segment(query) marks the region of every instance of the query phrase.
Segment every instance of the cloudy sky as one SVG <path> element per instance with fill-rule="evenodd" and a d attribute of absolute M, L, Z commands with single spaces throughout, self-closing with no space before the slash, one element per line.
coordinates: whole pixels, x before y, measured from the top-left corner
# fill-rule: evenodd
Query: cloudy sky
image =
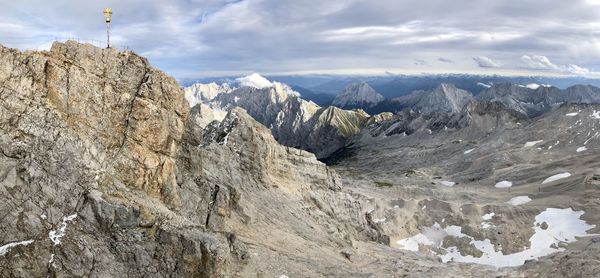
<path fill-rule="evenodd" d="M 88 40 L 105 41 L 105 33 L 102 10 L 106 6 L 113 7 L 112 39 L 117 46 L 127 46 L 150 59 L 153 64 L 178 78 L 195 78 L 256 72 L 267 74 L 306 73 L 378 74 L 383 73 L 464 73 L 548 75 L 578 75 L 600 78 L 600 0 L 497 1 L 437 0 L 406 1 L 402 0 L 155 0 L 102 1 L 59 0 L 0 0 L 0 44 L 23 49 L 45 49 L 56 39 L 63 40 L 72 37 Z"/>

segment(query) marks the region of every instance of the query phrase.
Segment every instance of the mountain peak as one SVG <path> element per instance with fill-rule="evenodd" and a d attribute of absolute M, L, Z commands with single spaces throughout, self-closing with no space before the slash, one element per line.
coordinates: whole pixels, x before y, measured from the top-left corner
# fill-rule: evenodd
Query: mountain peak
<path fill-rule="evenodd" d="M 473 96 L 470 92 L 456 88 L 454 84 L 442 83 L 432 90 L 424 91 L 416 91 L 409 95 L 395 99 L 395 101 L 400 103 L 402 107 L 409 108 L 423 113 L 440 112 L 460 112 L 466 104 L 473 100 Z"/>
<path fill-rule="evenodd" d="M 367 108 L 372 107 L 384 100 L 384 97 L 378 93 L 366 82 L 360 82 L 356 83 L 353 83 L 347 86 L 341 93 L 337 95 L 333 102 L 333 105 L 343 108 L 361 108 L 365 107 Z"/>

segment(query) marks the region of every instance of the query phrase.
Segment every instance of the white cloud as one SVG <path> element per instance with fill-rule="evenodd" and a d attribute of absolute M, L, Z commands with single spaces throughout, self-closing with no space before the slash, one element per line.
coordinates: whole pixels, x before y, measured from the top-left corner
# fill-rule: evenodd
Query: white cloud
<path fill-rule="evenodd" d="M 571 64 L 564 66 L 564 70 L 567 72 L 579 75 L 583 75 L 598 74 L 598 72 L 593 72 L 590 70 L 577 65 Z"/>
<path fill-rule="evenodd" d="M 548 58 L 544 56 L 536 55 L 522 55 L 521 59 L 528 67 L 532 69 L 545 70 L 557 70 L 559 67 L 550 62 Z"/>
<path fill-rule="evenodd" d="M 473 59 L 479 67 L 488 68 L 497 68 L 501 66 L 496 62 L 489 58 L 484 56 L 479 56 L 477 57 L 473 57 Z"/>
<path fill-rule="evenodd" d="M 545 56 L 537 55 L 523 55 L 520 60 L 530 69 L 535 70 L 550 71 L 563 74 L 579 75 L 586 76 L 591 76 L 600 75 L 600 72 L 595 72 L 587 68 L 582 67 L 578 65 L 572 64 L 562 65 L 558 65 L 551 62 L 550 59 Z"/>
<path fill-rule="evenodd" d="M 184 0 L 158 1 L 130 0 L 82 1 L 60 0 L 29 0 L 25 1 L 3 1 L 0 11 L 0 44 L 23 49 L 47 48 L 49 42 L 56 38 L 63 39 L 72 37 L 105 41 L 105 30 L 101 11 L 106 5 L 113 8 L 112 40 L 115 45 L 128 46 L 138 53 L 146 55 L 154 65 L 179 78 L 197 78 L 207 75 L 257 71 L 267 73 L 298 72 L 348 72 L 360 68 L 361 73 L 377 70 L 400 70 L 423 72 L 425 68 L 415 64 L 415 58 L 427 61 L 436 67 L 427 67 L 426 71 L 503 72 L 513 70 L 549 74 L 555 71 L 550 64 L 529 55 L 532 66 L 519 60 L 522 53 L 542 53 L 562 63 L 553 64 L 567 72 L 584 73 L 600 67 L 600 20 L 597 15 L 599 0 L 549 0 L 544 3 L 544 12 L 539 14 L 539 0 L 505 1 L 494 2 L 458 0 L 452 1 L 424 0 L 416 2 L 407 0 L 352 0 L 338 1 L 304 0 L 285 1 L 277 0 Z M 473 53 L 480 53 L 488 58 L 477 57 L 473 64 Z"/>

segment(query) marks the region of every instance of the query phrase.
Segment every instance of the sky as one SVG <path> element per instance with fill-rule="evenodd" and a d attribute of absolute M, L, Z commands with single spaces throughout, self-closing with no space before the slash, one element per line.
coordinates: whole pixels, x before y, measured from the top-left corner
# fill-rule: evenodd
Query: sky
<path fill-rule="evenodd" d="M 457 73 L 516 75 L 572 75 L 600 78 L 600 0 L 522 0 L 518 1 L 430 0 L 407 1 L 399 0 L 159 0 L 98 1 L 65 0 L 0 0 L 0 44 L 21 49 L 48 49 L 53 41 L 74 38 L 103 45 L 106 39 L 103 7 L 113 8 L 111 40 L 117 48 L 127 47 L 148 58 L 154 65 L 179 79 L 235 75 L 257 72 L 268 75 L 287 74 L 387 74 Z"/>

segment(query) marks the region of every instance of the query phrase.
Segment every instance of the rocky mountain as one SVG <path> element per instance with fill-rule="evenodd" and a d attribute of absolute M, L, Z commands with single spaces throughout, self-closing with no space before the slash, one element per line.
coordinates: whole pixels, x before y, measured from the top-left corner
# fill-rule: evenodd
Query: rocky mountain
<path fill-rule="evenodd" d="M 380 102 L 384 100 L 384 97 L 376 92 L 371 86 L 365 82 L 349 84 L 348 86 L 333 99 L 332 105 L 336 106 L 340 108 L 348 109 L 361 108 L 370 108 L 376 105 Z"/>
<path fill-rule="evenodd" d="M 600 88 L 589 86 L 579 85 L 573 86 L 563 90 L 550 86 L 526 86 L 508 83 L 497 84 L 483 91 L 477 98 L 480 101 L 500 102 L 513 109 L 532 117 L 538 116 L 558 107 L 564 103 L 600 103 Z"/>
<path fill-rule="evenodd" d="M 325 108 L 320 107 L 314 103 L 303 100 L 296 95 L 290 95 L 282 88 L 277 86 L 260 89 L 249 87 L 243 87 L 228 94 L 219 95 L 211 105 L 227 110 L 236 107 L 244 108 L 252 117 L 270 129 L 277 140 L 282 144 L 303 149 L 314 153 L 319 157 L 325 157 L 345 144 L 346 139 L 359 132 L 368 115 L 360 111 L 347 111 L 333 107 Z"/>
<path fill-rule="evenodd" d="M 98 48 L 70 41 L 54 44 L 49 52 L 26 52 L 0 47 L 1 114 L 0 119 L 0 231 L 0 277 L 64 277 L 77 276 L 96 277 L 141 276 L 219 277 L 269 275 L 350 276 L 374 271 L 351 265 L 345 257 L 352 256 L 359 262 L 365 250 L 382 248 L 373 242 L 385 242 L 385 237 L 366 215 L 359 197 L 343 192 L 339 176 L 307 152 L 279 145 L 268 130 L 240 109 L 233 109 L 220 121 L 208 122 L 211 114 L 208 107 L 196 106 L 191 112 L 182 90 L 174 79 L 151 67 L 146 59 L 129 52 Z M 359 241 L 366 245 L 361 251 L 351 247 Z"/>
<path fill-rule="evenodd" d="M 363 111 L 344 110 L 334 107 L 323 108 L 312 102 L 301 99 L 297 93 L 284 84 L 262 80 L 261 84 L 270 85 L 265 87 L 261 86 L 242 86 L 226 93 L 219 94 L 206 104 L 213 108 L 213 111 L 228 111 L 236 107 L 244 108 L 253 118 L 270 129 L 278 142 L 284 145 L 302 149 L 312 152 L 319 158 L 325 157 L 344 145 L 347 139 L 359 132 L 370 116 Z"/>
<path fill-rule="evenodd" d="M 600 205 L 600 159 L 600 105 L 566 103 L 533 119 L 499 101 L 466 103 L 459 112 L 406 110 L 369 117 L 365 112 L 320 107 L 304 100 L 273 82 L 271 86 L 259 78 L 240 81 L 253 83 L 215 96 L 212 101 L 190 107 L 183 89 L 175 81 L 136 54 L 71 42 L 55 43 L 49 52 L 22 52 L 0 46 L 0 277 L 497 277 L 594 277 L 600 270 Z M 342 144 L 332 168 L 318 161 L 313 153 L 277 143 L 273 134 L 281 136 L 278 140 L 313 140 L 310 145 L 329 150 Z M 572 88 L 582 99 L 594 94 L 592 88 Z M 437 101 L 442 108 L 457 108 L 456 102 Z"/>
<path fill-rule="evenodd" d="M 433 89 L 426 91 L 416 91 L 406 96 L 397 98 L 393 100 L 396 104 L 397 110 L 410 109 L 420 112 L 425 113 L 439 112 L 456 113 L 460 112 L 468 103 L 475 100 L 470 92 L 456 88 L 455 85 L 443 83 Z"/>

